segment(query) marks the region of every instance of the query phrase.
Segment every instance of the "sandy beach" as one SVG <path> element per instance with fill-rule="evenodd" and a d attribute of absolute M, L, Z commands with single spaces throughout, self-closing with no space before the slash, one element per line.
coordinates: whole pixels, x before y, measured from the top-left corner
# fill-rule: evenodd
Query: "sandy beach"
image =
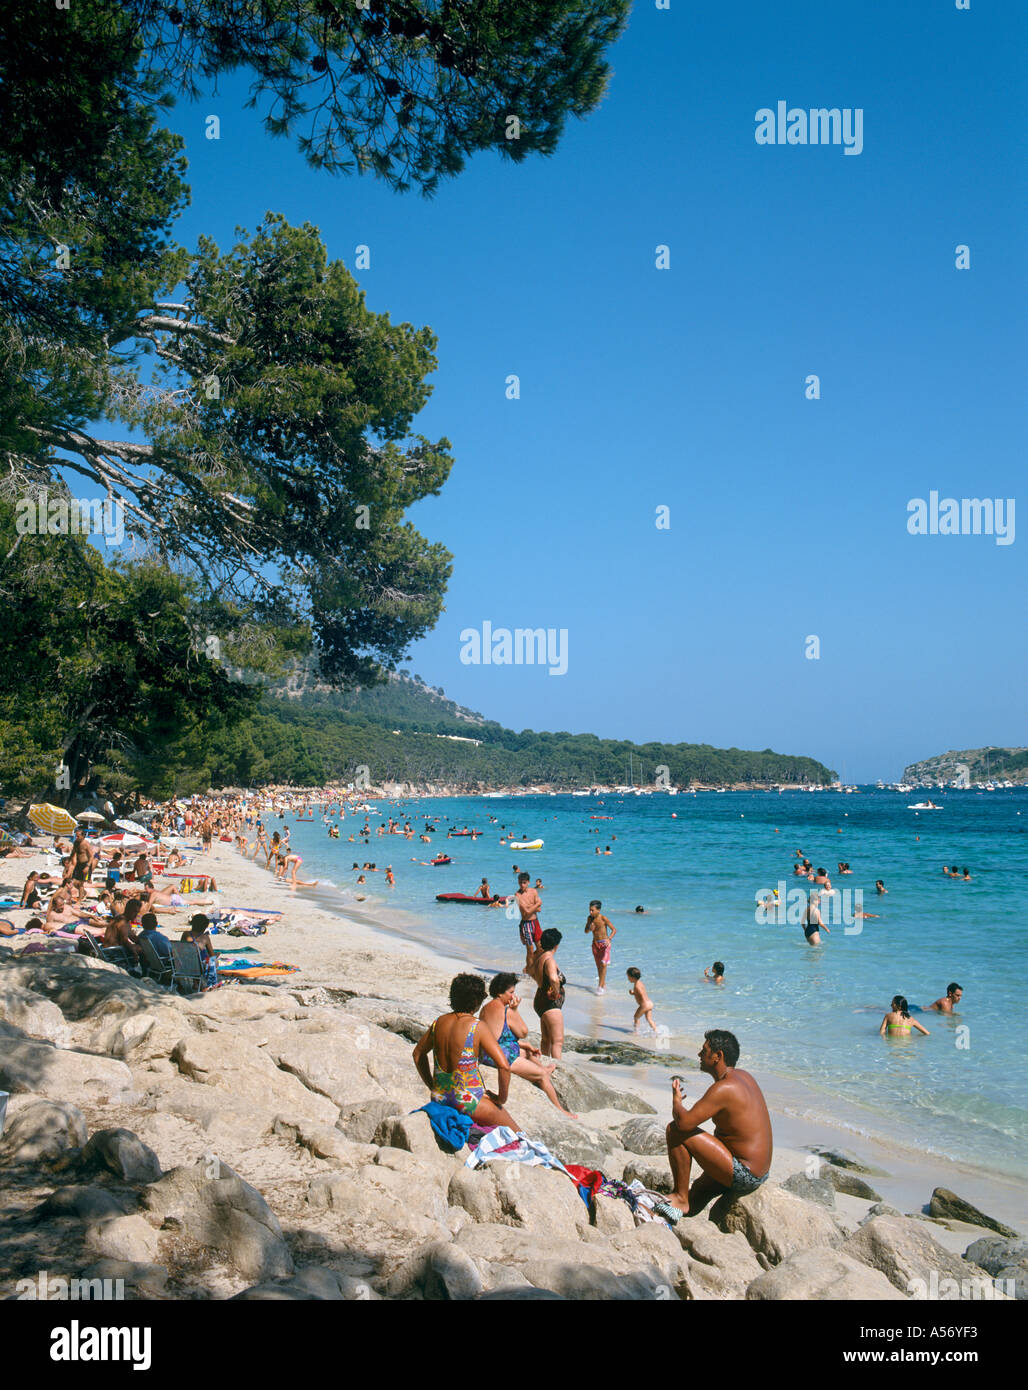
<path fill-rule="evenodd" d="M 219 1031 L 229 1025 L 268 1029 L 254 1039 L 264 1048 L 271 1037 L 291 1038 L 367 1020 L 367 1070 L 409 1110 L 429 1099 L 410 1060 L 410 1037 L 446 1009 L 450 977 L 471 967 L 487 971 L 517 968 L 518 960 L 471 961 L 439 954 L 428 942 L 407 939 L 375 922 L 375 903 L 336 904 L 318 891 L 276 886 L 270 873 L 241 857 L 229 843 L 216 843 L 210 855 L 194 854 L 192 868 L 215 871 L 219 891 L 188 899 L 189 906 L 161 914 L 162 928 L 173 936 L 205 895 L 222 907 L 254 907 L 284 912 L 267 934 L 237 943 L 257 947 L 260 958 L 296 964 L 300 971 L 271 984 L 235 984 L 176 1006 L 197 1013 L 190 1026 Z M 916 1149 L 870 1141 L 841 1117 L 836 1125 L 808 1118 L 811 1098 L 761 1075 L 772 1113 L 775 1138 L 772 1184 L 811 1171 L 811 1147 L 844 1152 L 890 1210 L 918 1217 L 938 1243 L 956 1257 L 986 1232 L 980 1226 L 950 1219 L 926 1221 L 927 1204 L 935 1187 L 946 1188 L 1015 1230 L 1026 1225 L 1025 1193 L 1018 1184 L 964 1166 L 920 1158 Z M 82 1106 L 91 1127 L 124 1126 L 157 1152 L 162 1169 L 201 1162 L 213 1147 L 239 1177 L 270 1195 L 269 1182 L 275 1183 L 275 1211 L 283 1221 L 298 1209 L 290 1198 L 280 1207 L 285 1146 L 291 1182 L 318 1182 L 322 1164 L 317 1140 L 295 1157 L 303 1127 L 265 1118 L 263 1131 L 198 1113 L 194 1102 L 168 1102 L 164 1087 L 174 1096 L 182 1063 L 180 1042 L 168 1061 L 155 1044 L 141 1076 L 133 1068 L 136 1101 Z M 620 1131 L 634 1110 L 651 1112 L 661 1125 L 670 1117 L 668 1076 L 673 1069 L 686 1075 L 685 1091 L 694 1098 L 707 1088 L 692 1052 L 644 1057 L 637 1065 L 591 1063 L 587 1051 L 564 1051 L 569 1069 L 623 1095 L 617 1107 L 581 1113 L 573 1127 L 529 1084 L 513 1077 L 509 1107 L 527 1133 L 541 1136 L 560 1158 L 562 1144 L 581 1145 L 586 1159 L 593 1139 L 614 1150 L 610 1163 L 623 1171 L 631 1155 L 618 1150 Z M 869 1198 L 836 1193 L 833 1216 L 852 1235 L 875 1203 Z M 571 990 L 566 1013 L 569 1037 L 591 1038 L 587 992 Z M 5 863 L 2 887 L 15 897 L 28 870 L 45 866 L 41 857 Z M 78 1024 L 72 1045 L 96 1044 L 108 1010 L 105 1004 Z M 226 1296 L 247 1286 L 238 1275 L 223 1270 L 195 1296 Z M 0 984 L 27 968 L 3 951 Z M 666 1158 L 647 1148 L 646 1171 L 667 1170 Z M 3 914 L 20 925 L 30 914 L 6 908 Z M 45 975 L 44 956 L 22 957 Z M 17 984 L 35 988 L 32 976 L 18 974 Z M 218 936 L 214 944 L 228 947 L 238 940 Z M 334 1154 L 334 1141 L 321 1141 L 322 1150 Z M 23 937 L 1 943 L 20 948 Z"/>

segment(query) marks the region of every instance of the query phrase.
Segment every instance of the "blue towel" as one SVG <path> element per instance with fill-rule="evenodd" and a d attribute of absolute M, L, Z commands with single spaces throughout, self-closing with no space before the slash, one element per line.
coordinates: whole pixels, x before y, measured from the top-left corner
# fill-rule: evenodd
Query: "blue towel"
<path fill-rule="evenodd" d="M 420 1108 L 427 1114 L 435 1134 L 454 1151 L 464 1146 L 472 1125 L 472 1117 L 436 1102 L 430 1102 Z"/>

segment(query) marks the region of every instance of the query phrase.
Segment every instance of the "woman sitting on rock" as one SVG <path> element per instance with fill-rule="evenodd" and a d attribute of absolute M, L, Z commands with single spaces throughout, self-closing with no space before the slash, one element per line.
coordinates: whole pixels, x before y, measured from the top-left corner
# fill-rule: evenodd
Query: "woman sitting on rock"
<path fill-rule="evenodd" d="M 510 1065 L 493 1032 L 475 1017 L 486 995 L 486 987 L 480 975 L 460 974 L 452 980 L 450 988 L 451 1012 L 436 1019 L 414 1048 L 413 1059 L 420 1076 L 431 1092 L 431 1101 L 450 1107 L 474 1118 L 482 1126 L 506 1125 L 517 1131 L 518 1125 L 505 1108 L 510 1081 Z M 498 1072 L 496 1093 L 487 1092 L 479 1069 L 482 1051 L 491 1059 Z M 434 1070 L 429 1068 L 428 1053 L 433 1053 Z"/>
<path fill-rule="evenodd" d="M 482 1008 L 479 1017 L 492 1033 L 508 1060 L 512 1073 L 528 1080 L 541 1089 L 554 1106 L 569 1118 L 577 1120 L 577 1116 L 562 1106 L 550 1078 L 554 1063 L 547 1067 L 540 1063 L 541 1051 L 526 1041 L 529 1030 L 519 1013 L 520 1001 L 516 993 L 517 976 L 510 973 L 502 973 L 495 976 L 489 986 L 490 1000 Z M 484 1065 L 494 1065 L 486 1056 L 481 1059 Z"/>

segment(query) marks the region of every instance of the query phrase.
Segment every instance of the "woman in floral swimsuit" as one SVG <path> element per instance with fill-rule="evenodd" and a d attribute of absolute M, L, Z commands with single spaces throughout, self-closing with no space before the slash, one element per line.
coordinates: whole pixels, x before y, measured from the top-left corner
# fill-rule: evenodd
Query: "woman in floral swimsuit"
<path fill-rule="evenodd" d="M 578 1116 L 562 1107 L 550 1076 L 554 1064 L 547 1068 L 540 1063 L 541 1051 L 527 1042 L 528 1028 L 519 1012 L 519 1001 L 516 991 L 518 977 L 511 973 L 502 973 L 495 976 L 489 986 L 490 999 L 481 1010 L 480 1019 L 496 1037 L 499 1045 L 508 1059 L 513 1073 L 529 1081 L 540 1089 L 558 1110 L 573 1119 Z M 483 1065 L 493 1065 L 487 1057 L 481 1057 Z"/>
<path fill-rule="evenodd" d="M 413 1057 L 418 1072 L 430 1090 L 432 1101 L 448 1106 L 470 1116 L 480 1125 L 506 1125 L 517 1131 L 519 1127 L 505 1108 L 510 1080 L 510 1063 L 492 1031 L 474 1017 L 487 993 L 484 981 L 478 975 L 462 974 L 454 977 L 450 987 L 451 1012 L 436 1019 L 414 1048 Z M 497 1088 L 495 1093 L 486 1091 L 479 1068 L 480 1051 L 485 1053 L 497 1068 Z M 431 1051 L 435 1069 L 430 1068 L 428 1058 Z"/>

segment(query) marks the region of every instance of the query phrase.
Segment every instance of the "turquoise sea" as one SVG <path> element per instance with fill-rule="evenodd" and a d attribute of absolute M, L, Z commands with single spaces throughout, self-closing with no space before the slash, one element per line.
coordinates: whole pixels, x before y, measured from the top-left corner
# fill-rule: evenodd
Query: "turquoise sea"
<path fill-rule="evenodd" d="M 308 824 L 287 816 L 293 843 L 305 857 L 301 872 L 343 908 L 354 906 L 354 861 L 393 865 L 397 885 L 387 889 L 381 873 L 370 873 L 361 910 L 394 930 L 465 957 L 479 969 L 519 969 L 523 963 L 515 911 L 435 903 L 436 892 L 474 892 L 485 874 L 494 892 L 512 892 L 515 863 L 544 880 L 542 923 L 564 933 L 558 959 L 568 979 L 568 1003 L 597 1037 L 627 1038 L 632 1012 L 623 971 L 637 965 L 671 1037 L 657 1046 L 688 1052 L 706 1028 L 728 1027 L 742 1043 L 741 1066 L 797 1082 L 826 1099 L 842 1098 L 861 1108 L 868 1131 L 1010 1176 L 1028 1177 L 1025 1142 L 1028 1119 L 1025 895 L 1028 888 L 1028 790 L 932 792 L 942 810 L 914 813 L 907 805 L 929 797 L 867 788 L 857 793 L 702 793 L 692 796 L 479 798 L 372 802 L 370 844 L 348 842 L 365 817 L 348 813 L 339 840 L 329 839 L 320 813 Z M 788 891 L 805 882 L 791 876 L 796 850 L 830 873 L 833 887 L 863 891 L 863 910 L 882 914 L 855 931 L 837 923 L 820 948 L 808 947 L 799 924 L 757 924 L 755 898 L 784 881 Z M 938 998 L 955 979 L 966 991 L 957 1015 L 917 1014 L 931 1035 L 886 1041 L 877 1035 L 881 1019 L 896 992 L 919 1006 Z M 584 927 L 589 899 L 596 897 L 618 930 L 605 997 L 595 997 L 595 971 Z M 421 867 L 410 860 L 433 857 L 423 842 L 375 833 L 391 816 L 437 827 L 433 838 L 454 860 L 448 867 Z M 519 839 L 545 839 L 540 851 L 513 851 L 498 843 L 502 825 Z M 724 986 L 711 986 L 701 974 L 716 958 L 727 964 Z M 953 881 L 941 874 L 943 864 L 969 868 L 973 882 Z M 481 829 L 481 839 L 445 839 L 449 826 Z M 849 861 L 853 874 L 839 877 L 838 861 Z M 888 886 L 886 897 L 874 893 L 878 877 Z"/>

